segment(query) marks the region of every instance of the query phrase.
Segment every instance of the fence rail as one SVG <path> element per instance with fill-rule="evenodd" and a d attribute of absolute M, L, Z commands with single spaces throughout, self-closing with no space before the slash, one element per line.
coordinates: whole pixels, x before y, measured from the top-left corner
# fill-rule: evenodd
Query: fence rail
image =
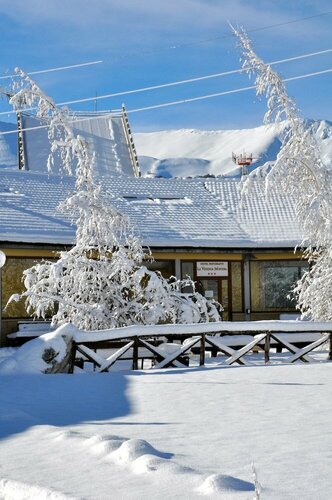
<path fill-rule="evenodd" d="M 264 352 L 264 362 L 268 363 L 275 348 L 279 352 L 286 350 L 290 355 L 284 358 L 286 362 L 293 363 L 299 360 L 306 363 L 315 361 L 310 353 L 325 343 L 329 343 L 329 352 L 328 359 L 332 361 L 332 322 L 270 321 L 260 322 L 226 322 L 189 325 L 162 325 L 134 326 L 95 332 L 77 332 L 73 346 L 71 366 L 71 371 L 86 361 L 92 362 L 96 371 L 106 372 L 119 360 L 131 360 L 133 370 L 138 369 L 140 360 L 142 369 L 144 360 L 149 359 L 154 369 L 173 367 L 188 367 L 192 354 L 199 355 L 199 366 L 205 365 L 206 359 L 206 352 L 210 351 L 212 356 L 216 356 L 219 352 L 226 356 L 225 365 L 231 365 L 235 363 L 248 366 L 255 363 L 245 357 L 256 349 Z M 111 354 L 105 358 L 99 352 L 105 349 L 111 349 Z M 78 361 L 78 354 L 84 357 Z"/>

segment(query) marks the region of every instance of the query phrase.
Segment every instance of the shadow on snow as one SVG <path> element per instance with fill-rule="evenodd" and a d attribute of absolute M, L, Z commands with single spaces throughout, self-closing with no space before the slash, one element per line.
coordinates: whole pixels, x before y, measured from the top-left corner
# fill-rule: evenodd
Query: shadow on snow
<path fill-rule="evenodd" d="M 99 422 L 120 417 L 131 413 L 131 406 L 126 394 L 128 387 L 128 378 L 121 372 L 98 376 L 92 374 L 74 376 L 70 375 L 0 375 L 0 438 L 5 438 L 13 434 L 19 433 L 35 425 L 67 426 L 84 422 Z"/>

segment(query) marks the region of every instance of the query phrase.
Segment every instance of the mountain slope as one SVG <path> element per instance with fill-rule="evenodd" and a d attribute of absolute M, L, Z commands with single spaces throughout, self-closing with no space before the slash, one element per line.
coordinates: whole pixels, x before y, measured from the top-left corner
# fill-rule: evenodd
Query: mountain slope
<path fill-rule="evenodd" d="M 209 131 L 184 129 L 135 134 L 135 142 L 138 153 L 143 176 L 182 177 L 212 175 L 240 176 L 240 170 L 232 161 L 232 153 L 238 155 L 242 153 L 253 154 L 254 160 L 252 169 L 269 161 L 274 161 L 280 149 L 282 134 L 287 124 L 283 123 L 277 128 L 271 124 L 250 129 Z M 332 123 L 324 120 L 318 121 L 308 121 L 308 126 L 312 126 L 320 149 L 322 158 L 326 165 L 332 167 Z M 17 168 L 17 134 L 0 135 L 0 168 Z M 0 132 L 4 131 L 15 130 L 16 124 L 0 122 Z"/>
<path fill-rule="evenodd" d="M 270 161 L 274 161 L 280 149 L 282 134 L 287 124 L 283 121 L 277 129 L 274 125 L 266 125 L 250 129 L 210 131 L 192 130 L 185 129 L 135 134 L 135 143 L 139 155 L 142 172 L 144 176 L 182 177 L 212 174 L 219 175 L 235 176 L 240 175 L 240 170 L 232 161 L 232 152 L 238 155 L 244 152 L 252 154 L 255 159 L 253 163 L 253 168 Z M 312 126 L 322 153 L 322 158 L 327 165 L 331 165 L 332 149 L 332 123 L 325 121 L 307 121 L 308 125 Z"/>

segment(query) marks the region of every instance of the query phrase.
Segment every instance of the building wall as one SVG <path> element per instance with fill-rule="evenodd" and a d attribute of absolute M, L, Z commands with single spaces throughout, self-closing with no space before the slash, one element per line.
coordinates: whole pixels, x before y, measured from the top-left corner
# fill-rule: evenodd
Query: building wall
<path fill-rule="evenodd" d="M 157 261 L 167 259 L 180 262 L 178 266 L 183 272 L 177 277 L 183 277 L 187 274 L 199 284 L 201 279 L 197 274 L 197 262 L 221 262 L 228 263 L 228 276 L 222 278 L 214 276 L 207 276 L 201 280 L 206 284 L 207 279 L 211 279 L 213 285 L 213 280 L 220 280 L 223 284 L 226 279 L 228 283 L 228 296 L 225 303 L 222 290 L 218 297 L 225 310 L 222 319 L 234 321 L 251 320 L 278 319 L 282 312 L 296 312 L 295 303 L 287 298 L 293 286 L 307 268 L 307 262 L 303 260 L 299 252 L 294 253 L 293 249 L 283 251 L 273 250 L 249 251 L 251 250 L 220 252 L 221 253 L 207 251 L 203 252 L 190 251 L 182 252 L 152 252 Z M 246 286 L 248 290 L 247 297 L 245 292 Z"/>
<path fill-rule="evenodd" d="M 197 290 L 203 293 L 213 293 L 213 298 L 220 300 L 224 308 L 223 319 L 237 321 L 249 320 L 278 319 L 281 312 L 295 311 L 295 304 L 286 298 L 289 291 L 287 287 L 291 282 L 300 277 L 307 265 L 305 261 L 301 261 L 301 255 L 292 250 L 286 251 L 269 250 L 265 251 L 232 250 L 219 252 L 206 250 L 197 251 L 193 249 L 173 250 L 165 249 L 165 251 L 159 250 L 152 251 L 155 261 L 150 267 L 154 269 L 159 269 L 166 278 L 175 275 L 179 278 L 184 277 L 187 273 L 197 284 Z M 21 246 L 14 248 L 2 248 L 7 258 L 5 265 L 1 271 L 2 281 L 1 303 L 3 308 L 12 294 L 21 292 L 25 289 L 22 279 L 23 271 L 34 265 L 34 263 L 44 258 L 50 259 L 55 258 L 56 247 L 29 248 Z M 6 335 L 17 330 L 17 322 L 30 320 L 23 301 L 10 304 L 2 313 L 2 344 L 6 343 Z M 198 276 L 198 263 L 215 262 L 217 266 L 221 263 L 227 270 L 227 276 Z M 249 293 L 245 293 L 246 285 Z"/>
<path fill-rule="evenodd" d="M 2 247 L 1 250 L 6 254 L 6 262 L 1 271 L 1 304 L 2 316 L 0 338 L 0 345 L 7 345 L 6 335 L 10 333 L 15 332 L 19 321 L 30 321 L 31 317 L 27 312 L 23 300 L 16 302 L 12 302 L 6 307 L 9 298 L 14 294 L 19 294 L 24 290 L 23 275 L 23 271 L 31 267 L 37 262 L 43 259 L 51 259 L 55 257 L 56 247 L 52 248 L 14 247 Z"/>

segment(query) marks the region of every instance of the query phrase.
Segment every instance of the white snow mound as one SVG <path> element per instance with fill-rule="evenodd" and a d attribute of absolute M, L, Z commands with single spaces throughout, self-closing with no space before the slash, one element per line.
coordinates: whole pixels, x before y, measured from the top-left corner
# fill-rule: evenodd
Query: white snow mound
<path fill-rule="evenodd" d="M 129 439 L 122 444 L 116 451 L 112 453 L 112 459 L 116 462 L 120 464 L 130 464 L 140 457 L 144 455 L 151 455 L 158 456 L 159 452 L 152 447 L 147 441 L 140 439 Z"/>
<path fill-rule="evenodd" d="M 253 484 L 231 476 L 222 474 L 213 474 L 208 476 L 197 490 L 202 494 L 209 495 L 221 492 L 240 491 L 254 491 L 254 486 Z"/>
<path fill-rule="evenodd" d="M 108 438 L 93 442 L 93 438 L 90 440 L 88 440 L 91 446 L 90 450 L 94 455 L 99 456 L 107 455 L 111 453 L 111 454 L 115 451 L 121 446 L 123 442 L 124 441 L 119 438 L 116 437 L 112 438 Z M 88 441 L 86 444 L 88 445 Z"/>
<path fill-rule="evenodd" d="M 167 467 L 177 466 L 174 463 L 160 457 L 154 455 L 146 454 L 139 457 L 133 462 L 132 467 L 133 472 L 137 474 L 141 474 L 149 472 L 154 472 L 163 470 Z"/>
<path fill-rule="evenodd" d="M 11 355 L 0 360 L 0 373 L 42 373 L 51 366 L 45 362 L 42 357 L 46 349 L 53 349 L 57 354 L 55 358 L 56 362 L 61 362 L 64 358 L 67 352 L 66 343 L 62 335 L 70 335 L 76 331 L 75 327 L 71 328 L 71 325 L 63 325 L 54 332 L 48 333 L 41 336 L 26 343 L 16 350 Z"/>

